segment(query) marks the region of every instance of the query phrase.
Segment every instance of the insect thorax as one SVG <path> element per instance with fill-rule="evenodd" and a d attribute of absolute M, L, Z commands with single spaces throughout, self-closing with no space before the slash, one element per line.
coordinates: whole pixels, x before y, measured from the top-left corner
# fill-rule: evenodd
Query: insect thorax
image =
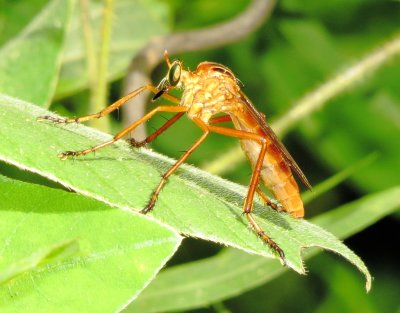
<path fill-rule="evenodd" d="M 240 88 L 237 84 L 236 80 L 230 73 L 213 70 L 211 67 L 206 70 L 191 72 L 189 72 L 184 81 L 184 92 L 182 96 L 181 105 L 189 107 L 188 114 L 189 118 L 198 117 L 206 122 L 214 115 L 221 112 L 230 113 L 238 105 L 234 99 L 238 97 Z"/>

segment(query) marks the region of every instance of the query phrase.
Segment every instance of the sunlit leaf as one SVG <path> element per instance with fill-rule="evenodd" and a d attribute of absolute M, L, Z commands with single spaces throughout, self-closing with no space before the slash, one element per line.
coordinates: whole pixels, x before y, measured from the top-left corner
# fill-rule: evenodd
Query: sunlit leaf
<path fill-rule="evenodd" d="M 42 265 L 67 258 L 72 256 L 79 251 L 79 245 L 76 240 L 72 240 L 53 245 L 35 253 L 23 259 L 17 261 L 13 263 L 0 273 L 0 285 L 8 282 L 12 279 L 14 279 L 18 276 L 33 270 Z"/>
<path fill-rule="evenodd" d="M 272 280 L 287 270 L 271 260 L 246 254 L 238 250 L 226 249 L 216 256 L 205 259 L 184 264 L 169 268 L 159 274 L 152 284 L 123 312 L 138 312 L 149 313 L 190 309 L 207 306 L 216 301 L 221 301 L 238 295 Z M 400 186 L 386 191 L 367 196 L 316 217 L 311 221 L 333 233 L 342 239 L 346 238 L 373 224 L 378 220 L 397 210 L 400 206 Z M 316 250 L 306 256 L 309 257 L 314 256 Z"/>
<path fill-rule="evenodd" d="M 146 150 L 134 151 L 125 143 L 121 142 L 110 147 L 100 150 L 96 154 L 75 160 L 60 161 L 57 155 L 61 150 L 79 149 L 108 140 L 110 136 L 80 125 L 56 125 L 36 122 L 37 117 L 49 113 L 44 110 L 12 98 L 0 97 L 0 130 L 3 140 L 0 144 L 0 158 L 7 162 L 57 181 L 71 189 L 123 209 L 131 208 L 137 210 L 144 207 L 150 195 L 160 178 L 160 173 L 170 166 L 171 160 Z M 185 165 L 178 173 L 171 178 L 161 194 L 154 210 L 153 216 L 184 234 L 236 247 L 245 251 L 269 257 L 277 257 L 249 228 L 245 218 L 242 214 L 242 204 L 246 192 L 246 188 Z M 370 279 L 368 271 L 360 259 L 341 242 L 328 232 L 302 219 L 295 219 L 286 214 L 281 214 L 255 203 L 255 216 L 260 224 L 284 251 L 288 265 L 299 273 L 305 273 L 300 251 L 305 247 L 315 246 L 335 251 L 357 266 Z M 17 115 L 19 119 L 11 119 Z M 12 135 L 8 132 L 13 129 Z"/>
<path fill-rule="evenodd" d="M 7 282 L 0 285 L 0 302 L 1 312 L 20 312 L 28 308 L 30 312 L 114 312 L 123 307 L 138 295 L 176 250 L 180 242 L 180 236 L 163 226 L 142 216 L 112 208 L 101 202 L 79 195 L 38 185 L 25 183 L 0 176 L 0 256 L 0 274 Z"/>

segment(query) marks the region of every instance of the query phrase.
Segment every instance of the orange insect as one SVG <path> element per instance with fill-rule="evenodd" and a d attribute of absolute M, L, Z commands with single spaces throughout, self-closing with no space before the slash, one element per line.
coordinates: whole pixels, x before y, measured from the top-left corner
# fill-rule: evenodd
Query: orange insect
<path fill-rule="evenodd" d="M 252 214 L 254 193 L 258 193 L 263 201 L 273 209 L 287 212 L 296 218 L 304 216 L 304 209 L 297 184 L 292 175 L 292 169 L 307 187 L 311 188 L 309 182 L 296 163 L 268 125 L 264 115 L 258 112 L 240 88 L 239 82 L 231 70 L 221 64 L 210 62 L 201 62 L 194 72 L 183 70 L 181 61 L 171 61 L 165 51 L 165 59 L 169 69 L 167 74 L 156 87 L 152 85 L 146 85 L 130 93 L 103 110 L 97 113 L 77 118 L 58 118 L 50 116 L 42 116 L 39 120 L 47 120 L 57 123 L 78 123 L 105 116 L 142 92 L 146 90 L 154 93 L 153 101 L 161 97 L 177 104 L 176 106 L 159 106 L 114 136 L 113 139 L 88 149 L 79 151 L 67 151 L 58 155 L 63 160 L 68 158 L 87 154 L 109 145 L 120 139 L 159 112 L 170 112 L 177 113 L 161 127 L 142 141 L 128 140 L 133 147 L 140 147 L 152 141 L 173 124 L 186 113 L 188 117 L 203 130 L 203 134 L 176 162 L 163 176 L 158 186 L 153 193 L 147 205 L 141 212 L 145 214 L 152 210 L 162 188 L 166 181 L 189 156 L 205 139 L 212 132 L 240 139 L 242 148 L 250 161 L 253 171 L 243 208 L 243 212 L 257 235 L 273 249 L 285 264 L 285 256 L 283 251 L 262 229 L 255 220 Z M 275 204 L 265 195 L 259 187 L 259 177 L 267 188 L 281 204 Z M 175 88 L 184 88 L 182 98 L 178 99 L 168 93 Z M 234 124 L 234 129 L 215 125 L 215 124 L 230 121 Z M 212 117 L 222 112 L 222 116 Z"/>

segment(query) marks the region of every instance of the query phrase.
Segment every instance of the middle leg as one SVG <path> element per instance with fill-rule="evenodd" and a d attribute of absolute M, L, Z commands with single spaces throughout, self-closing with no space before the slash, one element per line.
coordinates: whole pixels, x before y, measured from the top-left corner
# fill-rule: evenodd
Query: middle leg
<path fill-rule="evenodd" d="M 254 195 L 258 188 L 260 174 L 267 149 L 267 144 L 264 138 L 257 134 L 240 130 L 216 126 L 206 125 L 209 131 L 236 138 L 242 139 L 253 140 L 257 142 L 262 146 L 255 166 L 253 172 L 243 208 L 243 214 L 245 214 L 249 223 L 258 236 L 270 247 L 278 254 L 283 264 L 286 264 L 285 256 L 284 252 L 275 241 L 270 238 L 256 221 L 252 213 L 253 211 L 253 203 Z M 201 124 L 204 122 L 194 119 L 195 124 Z"/>
<path fill-rule="evenodd" d="M 254 230 L 260 238 L 270 246 L 279 256 L 283 264 L 286 264 L 285 256 L 284 252 L 275 241 L 271 239 L 259 225 L 255 220 L 252 213 L 253 211 L 253 202 L 254 194 L 258 188 L 260 174 L 262 167 L 267 148 L 266 142 L 261 140 L 261 148 L 257 162 L 252 175 L 246 199 L 244 205 L 243 212 L 246 216 L 247 219 L 252 226 Z"/>
<path fill-rule="evenodd" d="M 256 192 L 261 200 L 265 203 L 264 204 L 279 212 L 283 211 L 282 206 L 282 205 L 275 203 L 263 192 L 259 186 L 256 188 Z"/>
<path fill-rule="evenodd" d="M 145 208 L 141 210 L 141 213 L 146 214 L 150 212 L 153 209 L 158 198 L 158 196 L 167 180 L 178 168 L 198 147 L 206 138 L 209 133 L 208 129 L 202 125 L 201 127 L 204 131 L 204 132 L 200 138 L 184 153 L 168 171 L 164 174 L 163 175 L 161 180 L 158 186 L 153 193 L 148 203 Z"/>

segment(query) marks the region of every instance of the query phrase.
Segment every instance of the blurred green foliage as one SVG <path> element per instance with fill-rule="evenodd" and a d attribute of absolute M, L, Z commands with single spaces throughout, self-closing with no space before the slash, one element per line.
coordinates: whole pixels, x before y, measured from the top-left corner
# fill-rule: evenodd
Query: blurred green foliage
<path fill-rule="evenodd" d="M 244 90 L 257 107 L 271 119 L 281 116 L 300 98 L 346 68 L 353 65 L 368 53 L 399 33 L 400 5 L 399 1 L 367 0 L 340 0 L 318 1 L 283 0 L 278 3 L 270 19 L 261 25 L 260 29 L 239 42 L 221 48 L 178 55 L 191 70 L 203 60 L 220 62 L 231 68 L 244 84 Z M 399 185 L 400 161 L 400 58 L 398 57 L 375 73 L 366 76 L 354 87 L 332 100 L 322 109 L 302 121 L 284 140 L 287 147 L 314 185 L 372 153 L 377 153 L 377 160 L 361 169 L 344 184 L 329 191 L 307 206 L 307 215 L 315 215 L 371 193 Z M 352 267 L 325 253 L 308 262 L 309 273 L 307 277 L 300 277 L 293 273 L 287 273 L 267 284 L 225 302 L 225 308 L 234 312 L 394 312 L 400 311 L 400 283 L 399 258 L 396 238 L 399 225 L 398 215 L 392 215 L 349 239 L 347 243 L 360 255 L 369 267 L 375 279 L 371 293 L 365 294 L 361 277 Z M 171 24 L 175 31 L 195 29 L 231 19 L 249 5 L 248 0 L 239 0 L 230 2 L 206 0 L 165 0 L 148 7 L 144 1 L 135 1 L 138 7 L 146 8 L 152 13 L 139 20 L 142 26 L 150 19 L 153 35 L 166 33 Z M 14 1 L 0 0 L 0 45 L 4 43 L 25 27 L 46 2 L 42 0 L 28 1 Z M 153 149 L 176 158 L 199 136 L 200 131 L 187 120 L 183 120 L 152 144 Z M 60 83 L 58 99 L 51 107 L 61 113 L 73 116 L 85 114 L 87 95 L 84 77 L 75 76 L 80 79 L 66 81 L 64 92 Z M 210 137 L 188 162 L 200 166 L 230 150 L 235 144 L 234 140 L 215 135 Z M 176 264 L 215 254 L 216 246 L 191 240 L 184 243 L 170 264 Z M 251 172 L 248 164 L 244 161 L 224 177 L 247 185 Z M 129 53 L 136 51 L 146 42 L 145 38 L 139 44 L 122 48 L 122 60 L 113 79 L 121 77 L 123 68 L 129 61 Z M 0 164 L 0 172 L 24 180 L 38 180 L 31 175 Z M 156 117 L 147 124 L 149 133 L 165 121 L 164 117 Z M 118 29 L 127 30 L 136 17 L 118 20 Z M 113 86 L 112 102 L 118 97 L 121 81 L 116 81 Z M 152 78 L 157 82 L 165 71 L 165 65 L 161 65 Z M 221 305 L 216 305 L 190 312 L 216 312 Z M 119 121 L 113 121 L 116 127 L 121 128 Z"/>
<path fill-rule="evenodd" d="M 310 1 L 287 0 L 279 2 L 271 17 L 258 31 L 241 41 L 223 48 L 186 54 L 179 56 L 191 70 L 201 61 L 210 60 L 219 62 L 229 66 L 245 85 L 244 90 L 256 106 L 268 115 L 270 120 L 282 115 L 303 96 L 348 67 L 358 62 L 361 58 L 399 33 L 400 7 L 399 2 L 372 0 L 351 0 Z M 332 100 L 322 109 L 300 123 L 296 130 L 289 133 L 284 141 L 290 151 L 314 184 L 355 163 L 371 153 L 378 153 L 377 160 L 361 169 L 343 185 L 331 190 L 307 206 L 307 214 L 312 215 L 372 192 L 400 184 L 400 58 L 396 57 L 375 73 L 365 76 L 351 89 Z M 350 273 L 351 269 L 330 256 L 319 256 L 309 263 L 310 272 L 306 282 L 289 272 L 275 281 L 225 303 L 232 312 L 392 312 L 400 310 L 400 302 L 396 296 L 400 291 L 399 252 L 393 250 L 394 240 L 399 221 L 395 215 L 350 239 L 353 248 L 360 252 L 372 271 L 375 278 L 372 292 L 366 295 L 354 281 L 359 279 Z M 182 6 L 182 1 L 171 1 L 175 10 L 175 28 L 179 30 L 189 30 L 231 18 L 240 12 L 249 1 L 236 1 L 227 6 L 221 1 L 191 1 Z M 159 151 L 177 157 L 199 134 L 196 128 L 183 121 L 177 127 L 170 130 L 168 135 L 152 144 Z M 200 166 L 227 151 L 234 145 L 234 140 L 213 136 L 190 158 L 190 162 Z M 225 176 L 247 185 L 251 173 L 248 164 L 244 161 Z M 149 124 L 149 131 L 163 123 L 161 117 L 158 123 L 155 118 Z M 195 256 L 196 248 L 183 246 Z M 212 308 L 192 312 L 215 312 Z"/>

